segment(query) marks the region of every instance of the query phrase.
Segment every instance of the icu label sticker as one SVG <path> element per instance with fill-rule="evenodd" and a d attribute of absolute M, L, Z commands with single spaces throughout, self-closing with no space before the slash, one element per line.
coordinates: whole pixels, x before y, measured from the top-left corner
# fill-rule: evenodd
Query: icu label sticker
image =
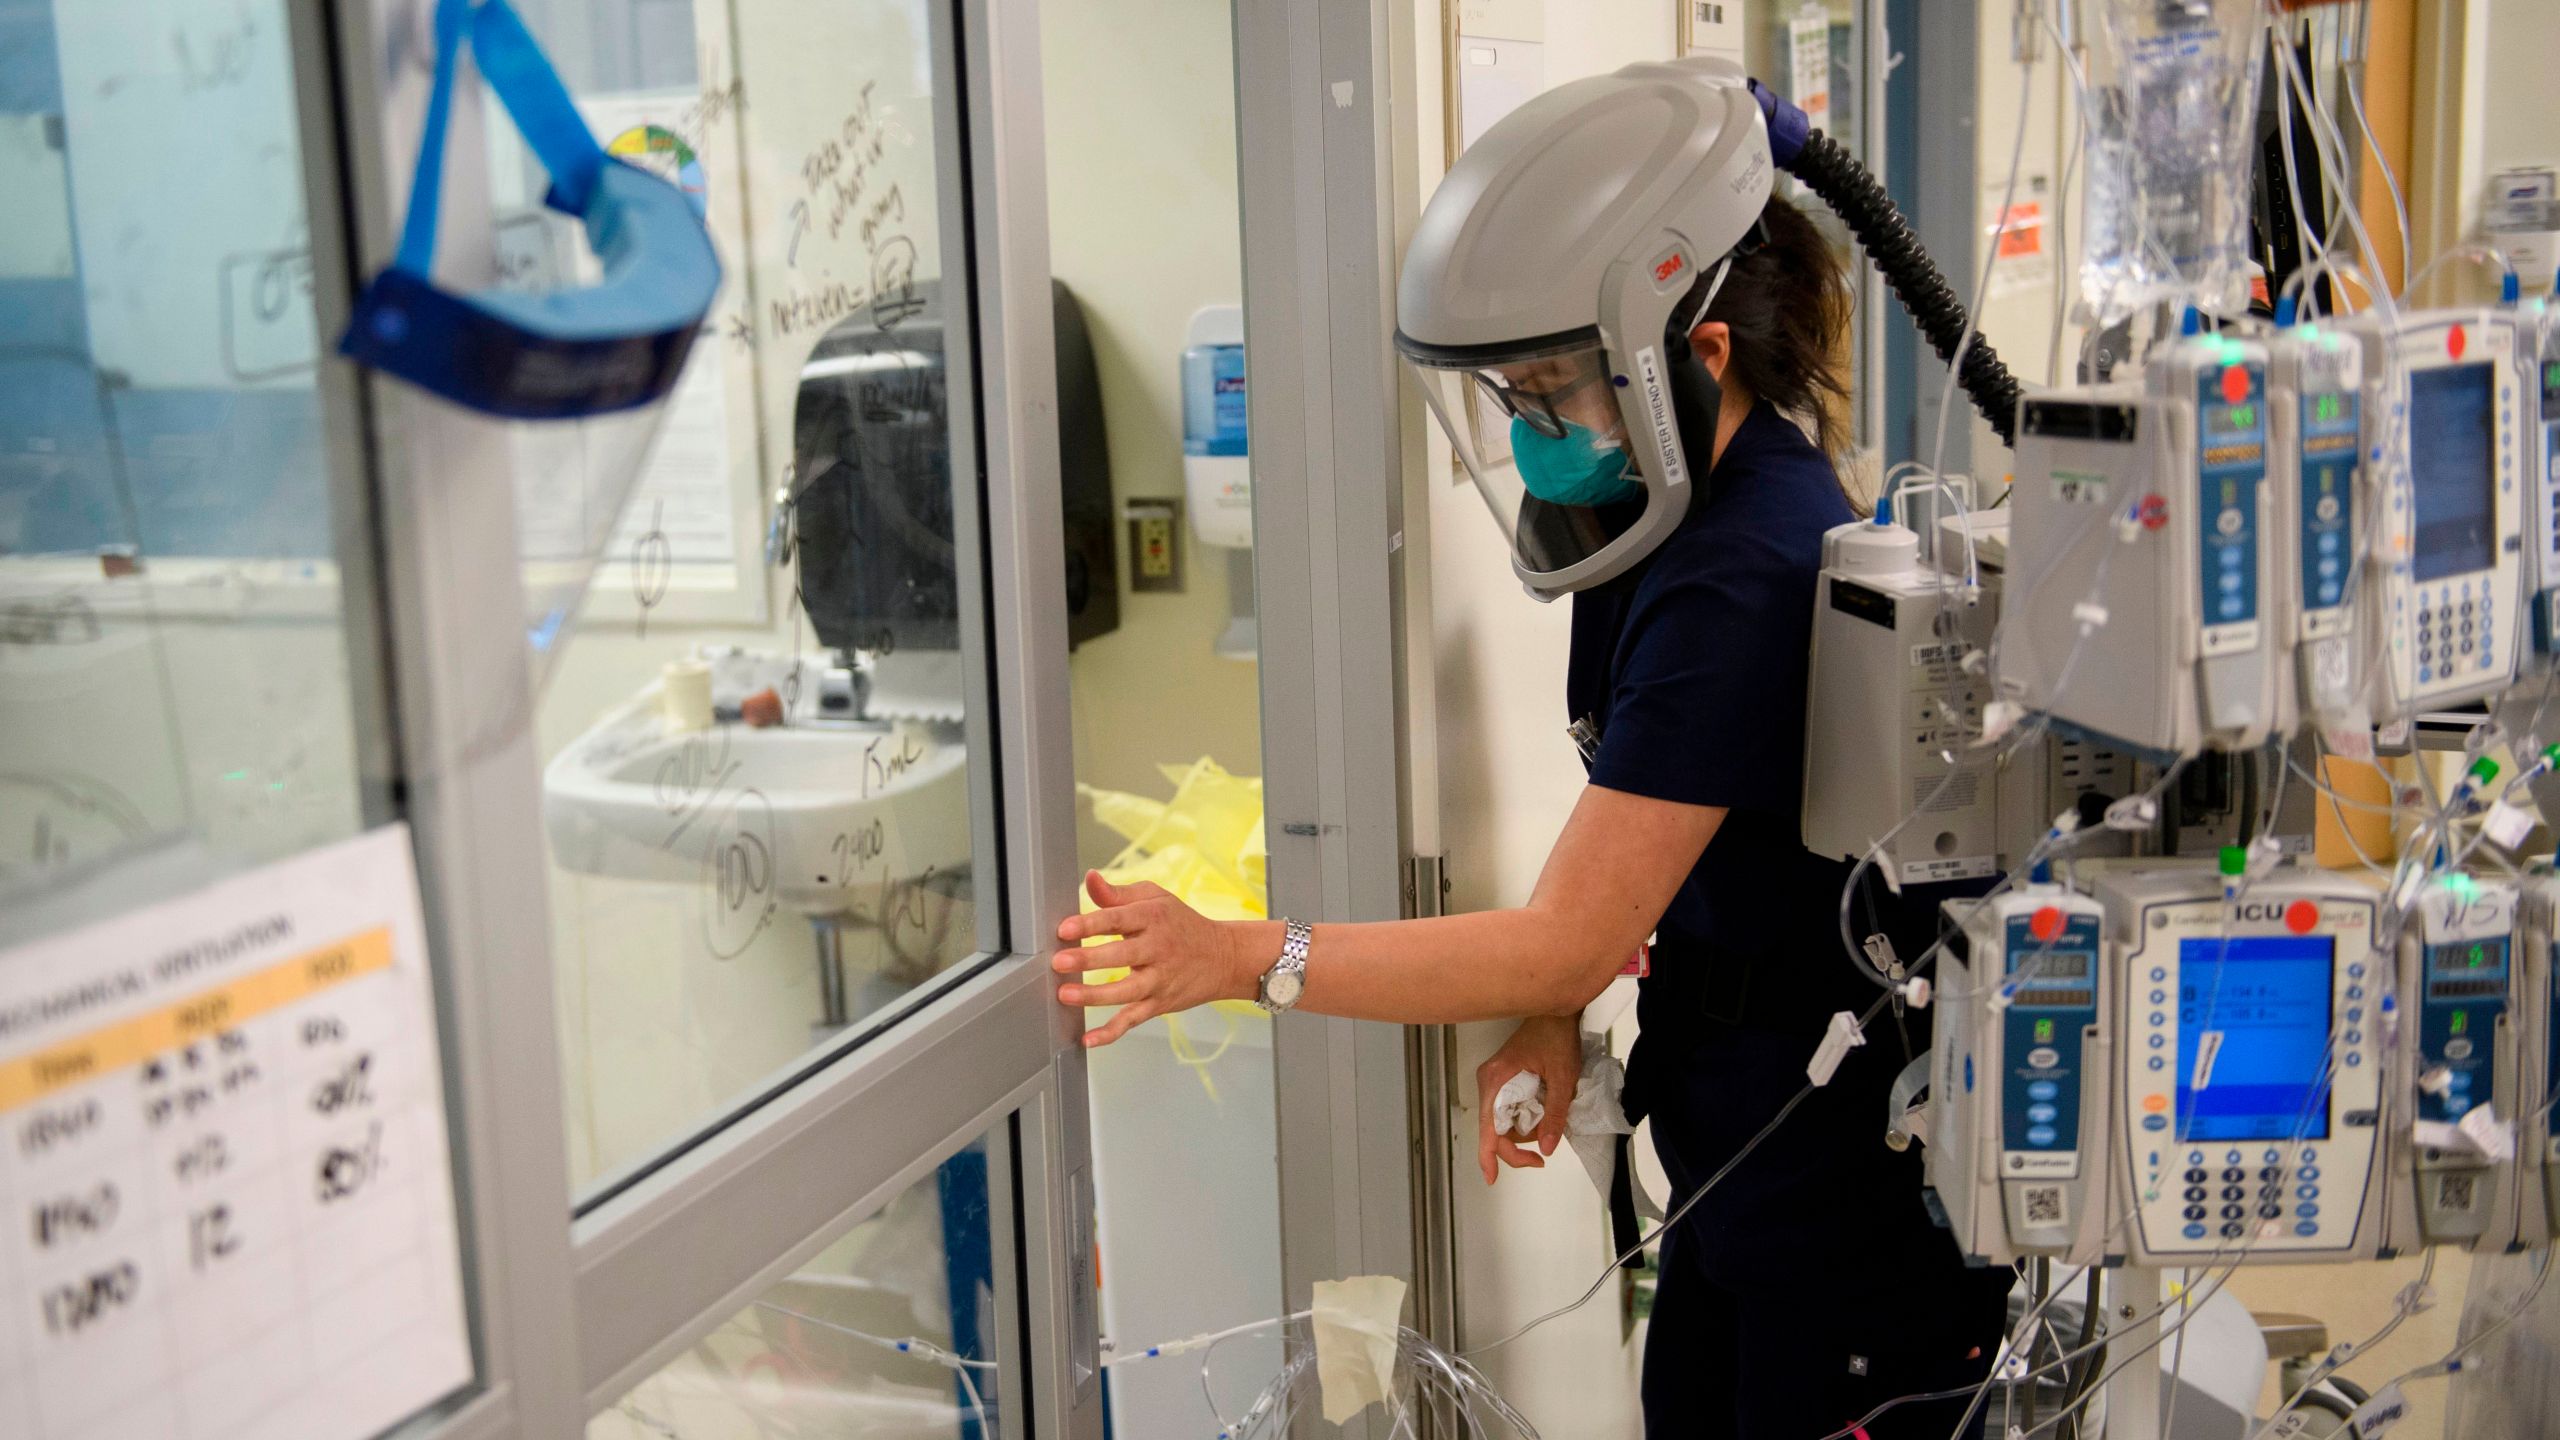
<path fill-rule="evenodd" d="M 78 931 L 0 952 L 0 1305 L 0 1434 L 37 1440 L 113 1435 L 354 1439 L 379 1433 L 471 1379 L 428 962 L 407 830 L 394 825 Z"/>

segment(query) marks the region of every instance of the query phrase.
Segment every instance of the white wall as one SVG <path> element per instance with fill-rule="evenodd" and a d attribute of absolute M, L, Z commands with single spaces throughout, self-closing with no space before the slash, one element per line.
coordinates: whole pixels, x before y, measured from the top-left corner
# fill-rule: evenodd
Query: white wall
<path fill-rule="evenodd" d="M 2560 55 L 2560 7 L 2549 0 L 2499 0 L 2486 4 L 2487 55 L 2479 108 L 2479 174 L 2472 176 L 2466 200 L 2466 228 L 2475 229 L 2491 176 L 2514 167 L 2560 168 L 2560 92 L 2551 85 L 2551 62 Z"/>

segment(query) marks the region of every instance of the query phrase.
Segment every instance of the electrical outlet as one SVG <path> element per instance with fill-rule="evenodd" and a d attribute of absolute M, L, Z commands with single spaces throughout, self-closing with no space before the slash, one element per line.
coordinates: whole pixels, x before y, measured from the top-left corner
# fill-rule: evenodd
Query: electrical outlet
<path fill-rule="evenodd" d="M 1180 592 L 1183 588 L 1180 537 L 1181 502 L 1176 498 L 1126 500 L 1123 509 L 1129 529 L 1131 561 L 1131 590 L 1142 593 Z"/>

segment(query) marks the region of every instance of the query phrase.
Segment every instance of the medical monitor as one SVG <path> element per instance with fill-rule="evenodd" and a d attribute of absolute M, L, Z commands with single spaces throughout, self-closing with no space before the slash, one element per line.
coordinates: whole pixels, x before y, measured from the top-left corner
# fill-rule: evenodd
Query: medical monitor
<path fill-rule="evenodd" d="M 2495 364 L 2485 362 L 2417 370 L 2410 378 L 2409 451 L 2415 523 L 2411 561 L 2415 578 L 2421 583 L 2494 567 L 2496 520 Z"/>
<path fill-rule="evenodd" d="M 2193 1142 L 2322 1140 L 2328 1138 L 2334 939 L 2327 935 L 2188 938 L 2180 942 L 2176 1122 L 2181 1139 Z"/>

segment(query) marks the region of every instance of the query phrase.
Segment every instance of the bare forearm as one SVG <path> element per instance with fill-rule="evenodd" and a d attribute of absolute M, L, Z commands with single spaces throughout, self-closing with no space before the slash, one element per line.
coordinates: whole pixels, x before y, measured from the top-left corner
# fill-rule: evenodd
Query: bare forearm
<path fill-rule="evenodd" d="M 1437 1024 L 1577 1012 L 1606 985 L 1641 936 L 1600 935 L 1535 907 L 1413 920 L 1316 926 L 1299 1009 L 1337 1016 L 1412 1024 Z M 1279 922 L 1246 922 L 1227 927 L 1241 960 L 1235 972 L 1247 977 L 1244 998 L 1251 998 L 1253 981 L 1280 955 L 1284 930 Z"/>

